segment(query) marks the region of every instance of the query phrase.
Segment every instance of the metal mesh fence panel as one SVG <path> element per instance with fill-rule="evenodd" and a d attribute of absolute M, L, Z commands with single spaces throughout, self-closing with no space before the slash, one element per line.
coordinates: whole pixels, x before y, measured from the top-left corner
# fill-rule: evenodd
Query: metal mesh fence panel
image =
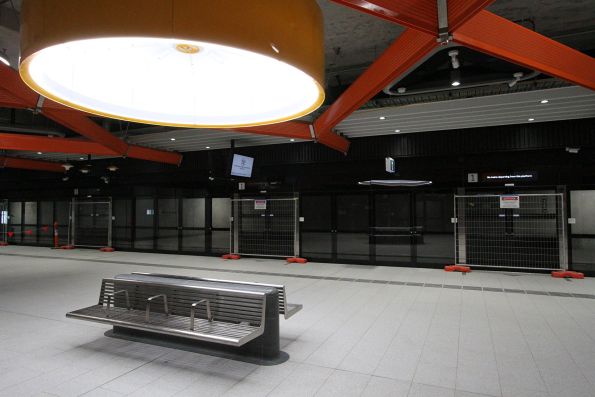
<path fill-rule="evenodd" d="M 8 240 L 8 200 L 0 200 L 0 243 L 7 244 Z"/>
<path fill-rule="evenodd" d="M 564 200 L 562 194 L 523 194 L 519 195 L 493 195 L 455 196 L 455 263 L 479 267 L 553 270 L 567 268 L 567 244 Z"/>
<path fill-rule="evenodd" d="M 92 247 L 99 248 L 112 246 L 112 204 L 111 199 L 107 199 L 99 201 L 80 201 L 73 199 L 71 204 L 70 227 L 69 236 L 71 245 L 82 247 Z"/>
<path fill-rule="evenodd" d="M 287 199 L 270 199 L 266 200 L 252 199 L 232 199 L 232 218 L 230 233 L 230 253 L 245 255 L 287 257 L 297 257 L 299 253 L 299 237 L 298 198 L 289 198 Z"/>

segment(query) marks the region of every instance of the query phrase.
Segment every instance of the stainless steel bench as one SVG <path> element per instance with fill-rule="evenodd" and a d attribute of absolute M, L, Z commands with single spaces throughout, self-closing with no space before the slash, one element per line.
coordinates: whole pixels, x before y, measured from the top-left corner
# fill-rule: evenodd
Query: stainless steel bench
<path fill-rule="evenodd" d="M 303 304 L 293 304 L 287 302 L 287 298 L 286 289 L 284 285 L 269 284 L 252 282 L 238 281 L 203 278 L 187 276 L 163 274 L 157 273 L 134 272 L 130 274 L 144 276 L 191 280 L 204 281 L 224 284 L 256 286 L 275 288 L 278 290 L 279 304 L 279 314 L 284 316 L 285 319 L 289 319 L 303 308 Z"/>
<path fill-rule="evenodd" d="M 225 288 L 220 285 L 190 280 L 175 280 L 155 277 L 155 281 L 131 280 L 120 278 L 107 278 L 102 280 L 98 304 L 68 313 L 67 317 L 113 325 L 115 327 L 120 327 L 234 346 L 242 346 L 259 337 L 265 332 L 266 295 L 273 290 L 231 287 Z"/>

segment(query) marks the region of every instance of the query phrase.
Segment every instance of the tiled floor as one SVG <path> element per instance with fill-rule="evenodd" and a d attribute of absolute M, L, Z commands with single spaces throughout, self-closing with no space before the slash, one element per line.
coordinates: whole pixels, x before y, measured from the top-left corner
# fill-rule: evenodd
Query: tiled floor
<path fill-rule="evenodd" d="M 437 270 L 308 263 L 287 265 L 281 260 L 243 259 L 239 261 L 224 261 L 214 258 L 117 252 L 104 254 L 96 251 L 54 251 L 42 248 L 2 247 L 0 251 L 0 396 L 218 396 L 449 396 L 454 397 L 507 396 L 595 396 L 595 298 L 595 280 L 556 280 L 546 275 L 483 272 L 477 271 L 465 276 Z M 132 271 L 161 272 L 287 284 L 289 301 L 304 304 L 304 309 L 290 320 L 281 320 L 282 349 L 291 356 L 287 363 L 269 367 L 105 337 L 108 326 L 65 319 L 65 312 L 96 302 L 101 278 Z"/>

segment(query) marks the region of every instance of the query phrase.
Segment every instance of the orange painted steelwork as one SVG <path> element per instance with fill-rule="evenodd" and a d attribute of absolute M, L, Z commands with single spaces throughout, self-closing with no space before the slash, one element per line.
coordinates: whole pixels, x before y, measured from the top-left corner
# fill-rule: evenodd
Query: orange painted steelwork
<path fill-rule="evenodd" d="M 334 2 L 389 21 L 394 23 L 437 36 L 438 29 L 437 10 L 437 4 L 435 0 L 331 0 Z"/>
<path fill-rule="evenodd" d="M 400 35 L 394 43 L 332 104 L 314 124 L 318 137 L 319 142 L 326 143 L 327 139 L 333 139 L 332 135 L 337 135 L 332 132 L 333 128 L 394 80 L 411 70 L 415 65 L 432 51 L 437 45 L 434 36 L 418 31 L 408 29 Z"/>
<path fill-rule="evenodd" d="M 554 77 L 560 78 L 581 86 L 595 90 L 595 59 L 580 52 L 487 11 L 482 11 L 458 29 L 454 34 L 454 41 L 474 49 L 544 73 Z"/>
<path fill-rule="evenodd" d="M 27 159 L 10 157 L 6 157 L 0 156 L 0 168 L 12 168 L 32 170 L 40 171 L 44 171 L 58 173 L 64 173 L 65 171 L 64 167 L 59 163 L 44 161 Z"/>

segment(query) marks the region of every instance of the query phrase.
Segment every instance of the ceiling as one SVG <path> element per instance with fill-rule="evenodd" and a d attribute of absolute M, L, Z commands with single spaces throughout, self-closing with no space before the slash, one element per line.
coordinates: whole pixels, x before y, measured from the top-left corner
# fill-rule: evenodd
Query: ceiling
<path fill-rule="evenodd" d="M 330 86 L 338 84 L 336 76 L 339 76 L 342 83 L 351 82 L 376 59 L 405 28 L 337 4 L 329 0 L 317 0 L 324 14 L 325 26 L 325 42 L 327 81 Z M 593 0 L 556 1 L 550 0 L 497 0 L 487 9 L 510 20 L 519 22 L 523 25 L 578 49 L 583 50 L 595 48 L 595 8 Z M 13 13 L 13 5 L 16 12 L 20 11 L 22 0 L 0 0 L 0 48 L 6 48 L 16 63 L 18 59 L 18 14 Z"/>
<path fill-rule="evenodd" d="M 534 118 L 533 123 L 571 119 L 591 118 L 595 117 L 595 92 L 579 87 L 565 87 L 470 98 L 361 110 L 354 113 L 337 127 L 338 132 L 350 138 L 395 134 L 398 128 L 400 134 L 420 132 L 530 123 L 528 118 Z M 148 133 L 129 137 L 128 142 L 139 145 L 182 152 L 229 148 L 232 138 L 237 147 L 290 143 L 288 138 L 257 135 L 218 130 L 179 129 L 174 131 Z M 38 154 L 26 152 L 17 152 L 21 156 L 54 160 L 78 160 L 80 156 L 51 153 Z M 550 100 L 546 105 L 539 102 L 544 99 Z"/>
<path fill-rule="evenodd" d="M 415 96 L 382 98 L 373 101 L 337 126 L 337 132 L 353 137 L 393 134 L 397 128 L 403 133 L 525 123 L 532 116 L 538 122 L 578 118 L 595 117 L 595 93 L 542 76 L 539 80 L 521 83 L 511 90 L 506 85 L 474 90 L 452 90 Z M 345 86 L 357 78 L 394 40 L 403 31 L 402 27 L 336 4 L 329 0 L 317 0 L 325 16 L 325 36 L 327 87 Z M 497 14 L 583 51 L 595 49 L 595 9 L 594 0 L 555 1 L 551 0 L 496 0 L 488 9 Z M 228 148 L 233 138 L 237 147 L 286 143 L 290 139 L 217 130 L 197 130 L 169 129 L 161 127 L 132 126 L 127 123 L 112 122 L 112 132 L 122 137 L 122 130 L 127 130 L 126 139 L 131 143 L 169 150 L 188 151 Z M 18 56 L 18 14 L 22 0 L 0 1 L 0 49 L 6 48 L 16 64 Z M 60 160 L 76 160 L 79 156 L 55 154 L 18 153 L 30 157 Z M 551 99 L 549 104 L 543 106 L 537 101 L 543 98 Z M 386 116 L 388 120 L 379 120 L 380 115 Z"/>

